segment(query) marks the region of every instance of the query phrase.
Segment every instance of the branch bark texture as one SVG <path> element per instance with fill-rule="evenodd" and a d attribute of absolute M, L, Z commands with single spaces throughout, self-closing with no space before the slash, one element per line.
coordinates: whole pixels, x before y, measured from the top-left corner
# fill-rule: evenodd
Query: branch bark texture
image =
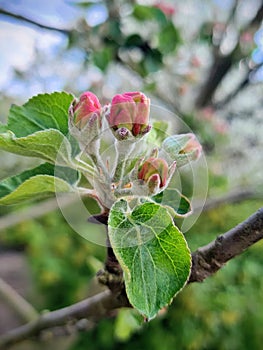
<path fill-rule="evenodd" d="M 125 301 L 110 292 L 110 290 L 106 290 L 89 298 L 64 308 L 42 314 L 35 320 L 15 329 L 4 335 L 0 339 L 0 349 L 4 349 L 9 346 L 29 338 L 38 336 L 42 330 L 65 325 L 71 322 L 83 319 L 88 319 L 91 321 L 95 322 L 103 318 L 110 317 L 116 308 L 125 307 Z"/>
<path fill-rule="evenodd" d="M 248 219 L 226 233 L 219 236 L 213 241 L 206 245 L 200 248 L 192 254 L 192 269 L 190 278 L 188 283 L 195 282 L 200 282 L 216 272 L 221 268 L 231 259 L 238 255 L 255 243 L 263 238 L 263 207 L 254 214 L 248 218 Z"/>
<path fill-rule="evenodd" d="M 95 322 L 106 317 L 112 316 L 117 308 L 126 307 L 130 306 L 120 284 L 120 290 L 107 290 L 82 301 L 67 307 L 40 315 L 39 318 L 11 331 L 0 338 L 0 348 L 4 349 L 13 344 L 32 337 L 38 336 L 43 330 L 68 324 L 69 321 L 74 322 L 78 320 L 85 319 Z M 190 278 L 188 283 L 199 282 L 214 274 L 230 260 L 241 253 L 255 243 L 263 238 L 263 207 L 246 220 L 231 230 L 219 236 L 213 241 L 192 253 L 192 269 Z"/>

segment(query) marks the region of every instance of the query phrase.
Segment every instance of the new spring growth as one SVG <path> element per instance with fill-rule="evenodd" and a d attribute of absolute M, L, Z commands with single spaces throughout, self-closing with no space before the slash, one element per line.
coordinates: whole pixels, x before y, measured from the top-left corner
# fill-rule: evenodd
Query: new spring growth
<path fill-rule="evenodd" d="M 102 123 L 102 108 L 99 100 L 96 95 L 89 91 L 82 93 L 79 99 L 74 99 L 69 109 L 69 129 L 71 133 L 79 142 L 82 149 L 90 148 L 90 151 L 93 147 L 92 144 L 96 139 L 101 129 Z"/>
<path fill-rule="evenodd" d="M 166 161 L 164 159 L 151 157 L 153 158 L 146 159 L 139 169 L 138 175 L 138 179 L 143 181 L 148 184 L 147 185 L 150 193 L 154 194 L 164 187 L 167 183 L 168 177 L 168 165 Z"/>
<path fill-rule="evenodd" d="M 194 134 L 185 134 L 188 136 L 188 140 L 185 144 L 183 148 L 181 149 L 179 153 L 182 154 L 192 154 L 192 156 L 191 160 L 195 160 L 199 158 L 201 154 L 202 148 L 200 144 L 197 140 Z"/>
<path fill-rule="evenodd" d="M 125 92 L 127 93 L 117 95 L 113 97 L 110 109 L 110 113 L 108 117 L 108 122 L 116 138 L 120 140 L 125 140 L 130 138 L 143 136 L 145 134 L 150 131 L 149 121 L 150 107 L 150 99 L 146 97 L 143 93 L 139 92 Z"/>
<path fill-rule="evenodd" d="M 81 149 L 88 158 L 82 157 L 90 163 L 92 163 L 96 176 L 87 178 L 93 186 L 100 204 L 106 208 L 110 208 L 116 200 L 122 196 L 140 195 L 151 196 L 163 191 L 168 185 L 175 170 L 179 167 L 199 158 L 201 151 L 201 146 L 193 134 L 173 135 L 166 138 L 158 149 L 149 149 L 150 145 L 147 141 L 147 134 L 151 128 L 149 124 L 150 104 L 150 99 L 140 92 L 128 92 L 114 96 L 110 104 L 101 107 L 99 99 L 92 92 L 86 91 L 78 99 L 74 99 L 69 109 L 69 131 L 77 140 Z M 112 142 L 107 134 L 108 129 L 115 136 L 113 156 L 110 161 L 101 155 L 101 142 Z M 140 146 L 135 148 L 136 142 L 140 141 Z"/>
<path fill-rule="evenodd" d="M 189 134 L 173 135 L 168 137 L 163 141 L 162 148 L 162 153 L 163 157 L 167 160 L 168 155 L 170 161 L 176 161 L 177 168 L 185 165 L 192 161 L 197 160 L 200 156 L 202 151 L 202 147 L 196 138 L 194 134 L 188 133 Z"/>
<path fill-rule="evenodd" d="M 80 97 L 78 102 L 74 105 L 73 106 L 74 120 L 75 124 L 80 125 L 80 128 L 85 125 L 94 114 L 99 115 L 100 115 L 100 111 L 101 107 L 99 100 L 96 95 L 91 92 L 87 91 L 89 92 L 84 92 Z"/>

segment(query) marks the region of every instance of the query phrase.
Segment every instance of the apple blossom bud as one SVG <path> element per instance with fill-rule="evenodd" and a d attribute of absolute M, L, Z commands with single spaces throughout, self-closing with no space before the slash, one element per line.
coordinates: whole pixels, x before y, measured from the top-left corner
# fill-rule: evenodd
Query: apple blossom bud
<path fill-rule="evenodd" d="M 162 1 L 159 1 L 153 5 L 155 7 L 162 11 L 165 15 L 169 17 L 173 15 L 176 11 L 175 7 L 171 5 L 163 3 Z"/>
<path fill-rule="evenodd" d="M 179 153 L 182 154 L 192 153 L 192 160 L 195 160 L 199 158 L 201 154 L 202 148 L 200 144 L 197 140 L 194 134 L 187 134 L 189 135 L 189 139 L 187 143 L 185 145 L 180 151 Z"/>
<path fill-rule="evenodd" d="M 156 194 L 160 188 L 161 187 L 160 184 L 160 176 L 157 174 L 153 174 L 149 179 L 147 183 L 149 191 L 152 194 Z"/>
<path fill-rule="evenodd" d="M 130 133 L 128 129 L 124 127 L 119 128 L 116 132 L 115 136 L 116 136 L 118 140 L 125 140 L 129 137 Z"/>
<path fill-rule="evenodd" d="M 87 123 L 91 117 L 94 114 L 98 116 L 100 115 L 101 106 L 99 100 L 96 95 L 91 92 L 88 91 L 83 93 L 80 97 L 78 102 L 74 102 L 73 101 L 72 110 L 74 117 L 74 123 L 80 128 L 84 127 Z"/>
<path fill-rule="evenodd" d="M 167 161 L 167 154 L 171 160 L 175 160 L 178 168 L 190 162 L 198 159 L 201 155 L 202 151 L 202 147 L 196 138 L 194 134 L 188 133 L 189 134 L 172 135 L 165 139 L 162 144 L 162 150 L 161 154 Z"/>
<path fill-rule="evenodd" d="M 82 94 L 78 100 L 74 99 L 69 108 L 69 120 L 68 118 L 69 131 L 74 138 L 78 141 L 80 148 L 90 154 L 96 153 L 96 145 L 93 143 L 98 140 L 98 136 L 100 132 L 102 125 L 102 117 L 103 110 L 98 99 L 96 95 L 91 92 L 87 91 Z"/>
<path fill-rule="evenodd" d="M 168 166 L 167 162 L 163 159 L 159 158 L 153 158 L 153 157 L 146 160 L 139 169 L 138 175 L 138 179 L 142 180 L 148 184 L 148 186 L 152 193 L 154 192 L 153 189 L 154 187 L 155 189 L 158 184 L 159 189 L 165 186 L 167 182 L 168 176 Z"/>
<path fill-rule="evenodd" d="M 107 118 L 110 126 L 114 132 L 121 128 L 125 128 L 130 131 L 130 132 L 133 137 L 142 136 L 150 130 L 149 121 L 150 105 L 150 101 L 143 93 L 139 92 L 126 92 L 126 93 L 117 95 L 113 97 L 111 105 L 110 112 Z"/>

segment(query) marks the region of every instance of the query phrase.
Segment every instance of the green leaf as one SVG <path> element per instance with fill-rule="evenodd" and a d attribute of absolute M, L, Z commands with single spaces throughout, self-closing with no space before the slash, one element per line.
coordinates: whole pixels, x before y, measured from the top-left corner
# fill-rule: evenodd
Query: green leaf
<path fill-rule="evenodd" d="M 68 109 L 74 97 L 73 95 L 62 92 L 55 92 L 51 94 L 42 94 L 35 96 L 22 106 L 13 105 L 10 110 L 8 121 L 8 129 L 14 133 L 18 137 L 23 137 L 38 131 L 48 129 L 56 129 L 60 131 L 66 136 L 68 133 Z"/>
<path fill-rule="evenodd" d="M 154 121 L 152 124 L 151 132 L 147 134 L 147 142 L 150 142 L 148 143 L 156 145 L 160 146 L 167 134 L 166 134 L 168 127 L 168 123 L 165 121 Z"/>
<path fill-rule="evenodd" d="M 172 209 L 173 210 L 172 215 L 178 217 L 183 217 L 187 216 L 192 213 L 191 203 L 190 202 L 187 197 L 183 196 L 177 189 L 171 189 L 169 188 L 161 192 L 151 198 L 156 202 L 156 203 L 161 204 L 164 206 L 169 207 L 168 210 Z"/>
<path fill-rule="evenodd" d="M 92 0 L 94 1 L 81 1 L 79 2 L 71 1 L 67 3 L 70 4 L 72 6 L 80 7 L 86 9 L 100 3 L 104 3 L 101 1 L 96 1 Z"/>
<path fill-rule="evenodd" d="M 0 205 L 6 205 L 17 204 L 29 200 L 41 198 L 49 196 L 54 193 L 67 192 L 71 192 L 72 190 L 71 186 L 66 182 L 62 179 L 47 175 L 37 175 L 27 180 L 18 187 L 11 193 L 0 199 Z"/>
<path fill-rule="evenodd" d="M 156 72 L 157 71 L 161 68 L 163 63 L 162 62 L 163 57 L 161 53 L 158 49 L 149 49 L 146 54 L 143 63 L 143 65 L 147 73 L 147 74 Z"/>
<path fill-rule="evenodd" d="M 141 204 L 137 204 L 132 210 L 126 200 L 121 199 L 112 206 L 109 216 L 109 236 L 111 245 L 118 260 L 123 270 L 126 290 L 129 301 L 140 313 L 150 319 L 154 317 L 160 309 L 171 302 L 173 298 L 184 286 L 189 276 L 191 264 L 191 256 L 186 242 L 183 235 L 174 224 L 168 210 L 159 204 L 148 202 Z"/>
<path fill-rule="evenodd" d="M 106 70 L 108 66 L 110 62 L 111 64 L 114 54 L 114 49 L 111 47 L 104 47 L 101 51 L 98 50 L 92 54 L 93 60 L 95 65 L 103 71 L 107 71 Z"/>
<path fill-rule="evenodd" d="M 140 47 L 144 45 L 145 45 L 145 41 L 140 35 L 135 33 L 128 36 L 127 37 L 124 44 L 124 47 L 130 48 L 133 47 Z"/>
<path fill-rule="evenodd" d="M 8 127 L 0 122 L 0 133 L 2 133 L 6 132 L 7 128 Z"/>
<path fill-rule="evenodd" d="M 158 49 L 165 55 L 175 50 L 175 49 L 180 42 L 180 36 L 178 30 L 176 29 L 171 21 L 169 21 L 167 25 L 159 32 L 159 40 Z"/>
<path fill-rule="evenodd" d="M 133 11 L 133 15 L 136 19 L 140 21 L 153 20 L 158 22 L 161 26 L 166 24 L 167 22 L 166 16 L 165 15 L 161 10 L 156 7 L 152 6 L 140 5 L 135 5 Z"/>
<path fill-rule="evenodd" d="M 72 185 L 78 181 L 78 173 L 75 171 L 68 168 L 60 167 L 55 167 L 51 164 L 45 163 L 35 168 L 22 172 L 21 174 L 10 177 L 0 182 L 0 204 L 6 205 L 11 204 L 15 204 L 26 200 L 44 197 L 55 192 L 67 192 L 72 190 Z M 55 187 L 54 181 L 56 181 L 56 185 Z"/>
<path fill-rule="evenodd" d="M 13 153 L 25 156 L 33 157 L 37 157 L 49 162 L 60 165 L 69 165 L 71 161 L 71 146 L 69 142 L 66 138 L 60 131 L 53 129 L 47 129 L 49 130 L 39 131 L 25 137 L 16 138 L 12 131 L 7 131 L 6 133 L 0 134 L 0 149 Z"/>

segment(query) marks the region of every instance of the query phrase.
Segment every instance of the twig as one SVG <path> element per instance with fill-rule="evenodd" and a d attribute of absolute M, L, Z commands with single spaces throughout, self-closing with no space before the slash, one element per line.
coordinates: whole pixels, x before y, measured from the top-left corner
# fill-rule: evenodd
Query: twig
<path fill-rule="evenodd" d="M 221 109 L 223 108 L 232 100 L 245 88 L 249 85 L 251 76 L 252 76 L 257 73 L 257 72 L 263 65 L 263 63 L 261 63 L 251 68 L 248 68 L 247 72 L 243 80 L 238 84 L 233 91 L 232 91 L 221 100 L 213 104 L 212 105 L 214 109 Z"/>
<path fill-rule="evenodd" d="M 34 20 L 32 20 L 24 16 L 13 13 L 3 9 L 0 9 L 0 14 L 8 16 L 14 18 L 23 22 L 26 22 L 33 25 L 37 26 L 37 27 L 49 30 L 60 32 L 67 35 L 70 34 L 71 31 L 70 30 L 62 29 L 46 25 L 40 23 Z"/>
<path fill-rule="evenodd" d="M 75 321 L 87 318 L 93 321 L 97 321 L 105 317 L 110 316 L 114 309 L 125 306 L 125 301 L 117 296 L 112 294 L 109 290 L 100 293 L 82 301 L 67 307 L 55 311 L 44 313 L 36 320 L 28 323 L 9 332 L 0 338 L 0 348 L 2 349 L 13 344 L 29 338 L 37 336 L 43 330 L 67 324 L 70 321 Z"/>
<path fill-rule="evenodd" d="M 2 299 L 11 306 L 24 321 L 29 322 L 35 319 L 39 316 L 38 312 L 34 309 L 32 305 L 29 303 L 20 295 L 8 284 L 1 278 L 0 279 L 0 298 Z"/>
<path fill-rule="evenodd" d="M 251 199 L 262 198 L 263 194 L 263 193 L 259 191 L 252 188 L 245 188 L 243 189 L 236 189 L 229 192 L 218 197 L 208 199 L 204 205 L 198 205 L 198 202 L 194 207 L 194 211 L 203 211 L 201 212 L 212 210 L 222 205 L 234 203 L 238 203 L 248 199 Z"/>
<path fill-rule="evenodd" d="M 194 282 L 200 282 L 216 272 L 225 265 L 226 262 L 238 255 L 255 243 L 263 238 L 263 207 L 251 216 L 248 219 L 226 233 L 219 236 L 213 241 L 206 245 L 200 248 L 192 254 L 192 269 L 189 283 Z"/>

